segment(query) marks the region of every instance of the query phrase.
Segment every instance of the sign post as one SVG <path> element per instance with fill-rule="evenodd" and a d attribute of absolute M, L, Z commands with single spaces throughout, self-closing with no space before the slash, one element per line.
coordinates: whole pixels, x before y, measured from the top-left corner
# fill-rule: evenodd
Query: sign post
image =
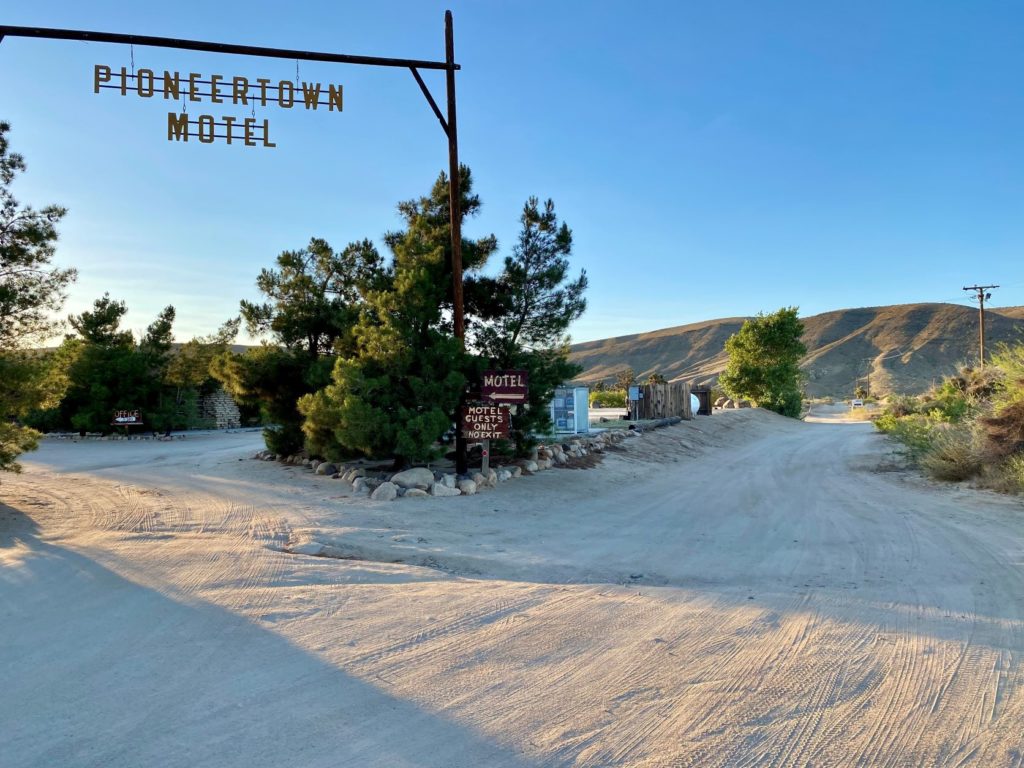
<path fill-rule="evenodd" d="M 521 369 L 516 370 L 488 370 L 483 373 L 481 384 L 481 397 L 486 401 L 493 403 L 517 404 L 526 402 L 528 394 L 528 371 Z M 485 475 L 489 467 L 490 438 L 485 438 L 483 442 L 481 468 Z M 502 437 L 508 438 L 508 428 Z"/>
<path fill-rule="evenodd" d="M 510 412 L 507 407 L 492 403 L 474 403 L 463 406 L 460 422 L 460 431 L 467 440 L 478 440 L 483 442 L 483 449 L 481 466 L 482 472 L 486 473 L 489 467 L 490 439 L 508 439 L 510 431 Z"/>

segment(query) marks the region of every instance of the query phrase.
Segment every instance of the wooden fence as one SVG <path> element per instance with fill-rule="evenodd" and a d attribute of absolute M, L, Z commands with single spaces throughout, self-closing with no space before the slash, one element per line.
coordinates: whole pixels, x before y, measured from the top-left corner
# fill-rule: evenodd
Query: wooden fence
<path fill-rule="evenodd" d="M 664 384 L 647 384 L 640 387 L 642 397 L 638 404 L 638 418 L 643 419 L 656 419 L 676 416 L 688 420 L 694 417 L 690 400 L 691 388 L 688 383 L 678 382 Z"/>

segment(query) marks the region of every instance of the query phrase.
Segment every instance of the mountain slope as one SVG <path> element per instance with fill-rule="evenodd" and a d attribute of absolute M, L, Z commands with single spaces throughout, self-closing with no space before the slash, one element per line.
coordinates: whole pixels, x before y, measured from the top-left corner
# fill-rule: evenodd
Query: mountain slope
<path fill-rule="evenodd" d="M 949 304 L 910 304 L 838 310 L 804 318 L 804 342 L 809 352 L 801 365 L 806 375 L 806 392 L 812 396 L 834 395 L 847 397 L 859 383 L 868 385 L 873 394 L 921 392 L 943 376 L 953 372 L 957 364 L 977 358 L 978 311 L 968 306 Z M 725 318 L 638 334 L 576 344 L 570 348 L 570 358 L 585 368 L 578 381 L 588 383 L 610 379 L 620 369 L 631 366 L 642 380 L 656 371 L 667 377 L 702 384 L 713 382 L 726 365 L 725 341 L 740 328 L 745 318 Z M 989 350 L 1000 342 L 1024 342 L 1024 307 L 996 308 L 986 314 L 986 339 Z"/>

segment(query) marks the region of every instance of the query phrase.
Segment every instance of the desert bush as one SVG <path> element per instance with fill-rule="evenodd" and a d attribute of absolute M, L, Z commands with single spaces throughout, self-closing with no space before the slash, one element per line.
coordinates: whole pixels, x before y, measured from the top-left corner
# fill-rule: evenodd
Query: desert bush
<path fill-rule="evenodd" d="M 997 489 L 1005 492 L 1019 494 L 1024 492 L 1024 454 L 1017 454 L 1004 461 L 1000 467 L 1000 476 L 1001 484 Z"/>
<path fill-rule="evenodd" d="M 929 421 L 925 416 L 918 414 L 900 417 L 886 412 L 873 422 L 878 430 L 891 436 L 905 446 L 908 455 L 913 461 L 918 461 L 932 448 L 936 427 L 934 423 Z"/>
<path fill-rule="evenodd" d="M 985 438 L 988 450 L 997 458 L 1004 458 L 1024 452 L 1024 400 L 1011 402 L 996 409 L 992 414 L 979 419 Z"/>
<path fill-rule="evenodd" d="M 590 393 L 590 407 L 595 408 L 620 407 L 625 407 L 627 394 L 625 390 L 617 389 L 595 391 Z"/>
<path fill-rule="evenodd" d="M 920 456 L 919 461 L 922 468 L 936 479 L 955 482 L 969 479 L 978 475 L 983 467 L 983 460 L 971 431 L 965 427 L 945 428 L 933 427 L 929 436 L 929 446 Z"/>
<path fill-rule="evenodd" d="M 991 395 L 991 412 L 978 418 L 984 435 L 987 449 L 997 458 L 1007 458 L 1024 451 L 1024 345 L 1010 346 L 1003 344 L 992 357 L 992 368 L 998 369 L 999 375 L 993 385 Z"/>
<path fill-rule="evenodd" d="M 917 398 L 907 395 L 893 395 L 889 398 L 884 415 L 890 415 L 897 418 L 907 416 L 918 413 L 920 408 L 920 404 Z"/>

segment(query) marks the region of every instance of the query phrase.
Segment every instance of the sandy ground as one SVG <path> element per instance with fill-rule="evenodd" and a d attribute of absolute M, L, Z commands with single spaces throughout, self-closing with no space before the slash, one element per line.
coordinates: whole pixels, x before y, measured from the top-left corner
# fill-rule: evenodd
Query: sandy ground
<path fill-rule="evenodd" d="M 900 469 L 889 444 L 865 423 L 797 423 L 755 410 L 729 411 L 637 437 L 593 471 L 551 470 L 473 497 L 379 503 L 351 498 L 339 481 L 248 458 L 261 444 L 257 432 L 214 435 L 171 442 L 45 443 L 20 476 L 2 478 L 0 496 L 0 765 L 23 766 L 710 766 L 1024 766 L 1024 504 L 957 486 L 936 486 Z M 316 542 L 348 560 L 292 554 L 285 550 Z"/>

